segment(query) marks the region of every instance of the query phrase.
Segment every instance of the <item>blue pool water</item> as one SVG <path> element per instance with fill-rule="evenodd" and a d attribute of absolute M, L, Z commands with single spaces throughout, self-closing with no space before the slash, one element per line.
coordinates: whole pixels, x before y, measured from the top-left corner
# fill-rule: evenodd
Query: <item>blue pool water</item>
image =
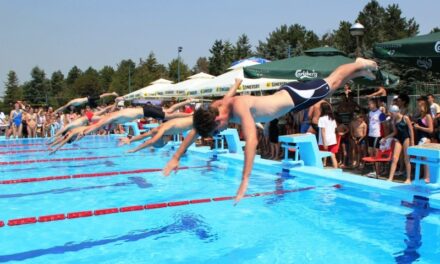
<path fill-rule="evenodd" d="M 277 195 L 258 196 L 244 199 L 234 208 L 232 200 L 187 205 L 50 222 L 13 226 L 8 226 L 7 221 L 11 219 L 138 205 L 228 196 L 234 195 L 240 182 L 241 163 L 224 161 L 209 162 L 207 155 L 190 154 L 181 160 L 181 165 L 190 167 L 170 177 L 163 177 L 160 171 L 138 172 L 110 176 L 33 182 L 16 184 L 0 184 L 0 218 L 6 225 L 0 229 L 0 263 L 243 263 L 414 263 L 440 263 L 440 215 L 439 210 L 401 206 L 401 200 L 371 188 L 343 183 L 340 189 L 332 187 L 339 182 L 300 175 L 293 177 L 279 177 L 279 168 L 254 170 L 248 192 L 255 193 L 279 191 Z M 124 153 L 129 147 L 117 148 L 117 140 L 112 137 L 88 137 L 51 157 L 47 152 L 26 152 L 26 150 L 46 150 L 42 145 L 19 146 L 7 147 L 8 144 L 41 144 L 42 140 L 0 141 L 0 181 L 15 179 L 95 173 L 132 171 L 142 169 L 161 169 L 174 152 L 168 148 L 131 154 Z M 6 162 L 68 158 L 68 161 L 52 161 L 12 164 Z M 77 160 L 82 157 L 100 157 L 93 160 Z M 300 190 L 285 193 L 281 190 Z M 6 154 L 10 151 L 19 151 L 14 154 Z"/>

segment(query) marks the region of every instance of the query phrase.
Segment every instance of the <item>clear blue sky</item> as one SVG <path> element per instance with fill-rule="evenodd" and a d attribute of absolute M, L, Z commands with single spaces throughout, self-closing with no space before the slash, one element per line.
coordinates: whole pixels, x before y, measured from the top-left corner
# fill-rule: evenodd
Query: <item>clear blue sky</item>
<path fill-rule="evenodd" d="M 253 0 L 75 0 L 0 0 L 0 95 L 2 92 L 7 72 L 12 69 L 17 72 L 20 82 L 29 80 L 31 68 L 37 65 L 44 69 L 49 77 L 53 71 L 60 69 L 65 75 L 74 64 L 83 69 L 92 66 L 98 69 L 105 65 L 115 66 L 120 60 L 130 58 L 137 62 L 142 57 L 146 57 L 150 51 L 154 52 L 160 63 L 166 64 L 177 55 L 177 46 L 183 46 L 182 60 L 192 67 L 199 56 L 209 56 L 209 49 L 216 38 L 235 41 L 242 32 L 248 35 L 253 45 L 266 38 L 269 32 L 282 24 L 300 23 L 320 35 L 337 28 L 340 20 L 347 20 L 352 22 L 368 0 L 343 1 L 315 0 L 275 0 L 271 1 Z M 410 1 L 396 1 L 379 1 L 383 5 L 398 2 L 405 17 L 415 17 L 420 26 L 420 33 L 428 33 L 434 26 L 440 26 L 438 18 L 439 0 Z"/>

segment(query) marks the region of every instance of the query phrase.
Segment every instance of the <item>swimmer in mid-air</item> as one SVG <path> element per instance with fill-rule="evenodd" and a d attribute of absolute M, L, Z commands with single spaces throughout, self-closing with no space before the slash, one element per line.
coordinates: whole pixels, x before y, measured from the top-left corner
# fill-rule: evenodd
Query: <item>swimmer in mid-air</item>
<path fill-rule="evenodd" d="M 80 98 L 73 99 L 63 106 L 57 109 L 52 113 L 55 114 L 60 111 L 64 111 L 66 109 L 71 106 L 77 107 L 86 104 L 90 106 L 92 108 L 96 108 L 98 105 L 97 101 L 105 97 L 114 96 L 118 97 L 118 94 L 114 92 L 110 93 L 105 93 L 98 96 L 91 96 Z"/>
<path fill-rule="evenodd" d="M 194 113 L 193 120 L 194 129 L 190 132 L 172 158 L 163 170 L 164 175 L 169 175 L 172 170 L 176 170 L 179 164 L 179 160 L 186 150 L 186 148 L 194 142 L 198 134 L 203 137 L 211 136 L 226 128 L 229 122 L 241 124 L 244 137 L 246 142 L 244 154 L 244 165 L 241 183 L 236 195 L 235 204 L 245 195 L 249 180 L 249 176 L 252 170 L 256 149 L 258 143 L 255 122 L 267 122 L 284 115 L 291 111 L 299 111 L 307 108 L 334 92 L 337 88 L 341 87 L 350 80 L 359 77 L 364 77 L 370 79 L 375 79 L 375 75 L 372 71 L 377 70 L 377 65 L 374 61 L 361 58 L 357 58 L 355 62 L 339 66 L 327 78 L 314 80 L 303 83 L 296 82 L 283 85 L 278 91 L 271 95 L 263 96 L 250 96 L 246 95 L 233 97 L 227 94 L 223 99 L 213 102 L 208 109 L 199 109 Z"/>

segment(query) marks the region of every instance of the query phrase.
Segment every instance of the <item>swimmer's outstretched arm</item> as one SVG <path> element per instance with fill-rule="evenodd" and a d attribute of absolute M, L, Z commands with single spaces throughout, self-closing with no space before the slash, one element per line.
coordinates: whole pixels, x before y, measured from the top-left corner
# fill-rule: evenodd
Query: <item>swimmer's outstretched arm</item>
<path fill-rule="evenodd" d="M 94 124 L 89 126 L 84 132 L 84 134 L 88 134 L 93 132 L 97 130 L 106 125 L 113 123 L 120 123 L 121 118 L 122 119 L 124 120 L 129 119 L 133 120 L 139 118 L 143 116 L 143 109 L 141 108 L 135 108 L 131 109 L 127 108 L 120 111 L 111 113 L 101 118 L 98 122 Z"/>
<path fill-rule="evenodd" d="M 195 129 L 192 129 L 189 133 L 173 156 L 172 158 L 167 164 L 163 170 L 163 174 L 164 176 L 168 176 L 173 169 L 177 172 L 177 170 L 181 156 L 186 152 L 187 148 L 195 142 L 197 137 L 197 133 Z"/>
<path fill-rule="evenodd" d="M 88 102 L 88 98 L 86 97 L 82 97 L 84 98 L 77 98 L 70 101 L 66 104 L 63 106 L 62 106 L 54 111 L 53 114 L 55 114 L 60 111 L 64 111 L 67 108 L 72 105 L 77 106 L 84 104 Z"/>
<path fill-rule="evenodd" d="M 252 170 L 254 160 L 258 143 L 257 133 L 255 123 L 249 108 L 245 103 L 238 101 L 234 103 L 234 113 L 240 120 L 244 137 L 246 142 L 245 147 L 244 155 L 245 157 L 244 162 L 244 166 L 242 174 L 242 180 L 235 199 L 235 204 L 237 204 L 244 196 L 248 187 L 249 177 Z"/>
<path fill-rule="evenodd" d="M 121 138 L 119 140 L 119 146 L 121 146 L 125 144 L 129 144 L 132 142 L 138 141 L 148 137 L 152 135 L 157 133 L 158 129 L 157 127 L 155 128 L 154 128 L 145 133 L 139 135 L 131 138 L 127 137 Z"/>
<path fill-rule="evenodd" d="M 129 153 L 134 153 L 147 147 L 152 145 L 162 138 L 162 137 L 167 130 L 167 128 L 168 127 L 164 126 L 166 123 L 165 124 L 160 127 L 152 138 L 146 141 L 142 144 L 131 150 L 127 151 Z"/>
<path fill-rule="evenodd" d="M 191 99 L 188 99 L 182 102 L 178 103 L 177 103 L 173 105 L 164 111 L 168 114 L 174 113 L 176 111 L 180 108 L 184 106 L 193 102 L 196 102 L 196 100 L 189 98 Z"/>
<path fill-rule="evenodd" d="M 55 153 L 62 147 L 67 143 L 71 141 L 71 139 L 75 136 L 77 136 L 83 133 L 83 131 L 88 127 L 82 126 L 84 127 L 79 127 L 74 129 L 70 131 L 70 133 L 65 136 L 62 140 L 61 142 L 57 143 L 58 145 L 55 149 L 50 152 L 49 155 L 51 155 Z"/>

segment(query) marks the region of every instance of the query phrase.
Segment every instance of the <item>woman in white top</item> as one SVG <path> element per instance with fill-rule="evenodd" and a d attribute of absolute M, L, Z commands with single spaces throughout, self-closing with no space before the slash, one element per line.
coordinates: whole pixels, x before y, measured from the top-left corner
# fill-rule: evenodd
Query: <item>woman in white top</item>
<path fill-rule="evenodd" d="M 332 162 L 334 168 L 338 168 L 338 163 L 336 159 L 336 155 L 335 155 L 338 151 L 338 147 L 336 133 L 336 129 L 337 125 L 334 116 L 331 106 L 327 103 L 321 103 L 321 115 L 318 120 L 319 134 L 319 141 L 318 143 L 321 150 L 330 151 L 332 155 L 331 156 Z"/>

